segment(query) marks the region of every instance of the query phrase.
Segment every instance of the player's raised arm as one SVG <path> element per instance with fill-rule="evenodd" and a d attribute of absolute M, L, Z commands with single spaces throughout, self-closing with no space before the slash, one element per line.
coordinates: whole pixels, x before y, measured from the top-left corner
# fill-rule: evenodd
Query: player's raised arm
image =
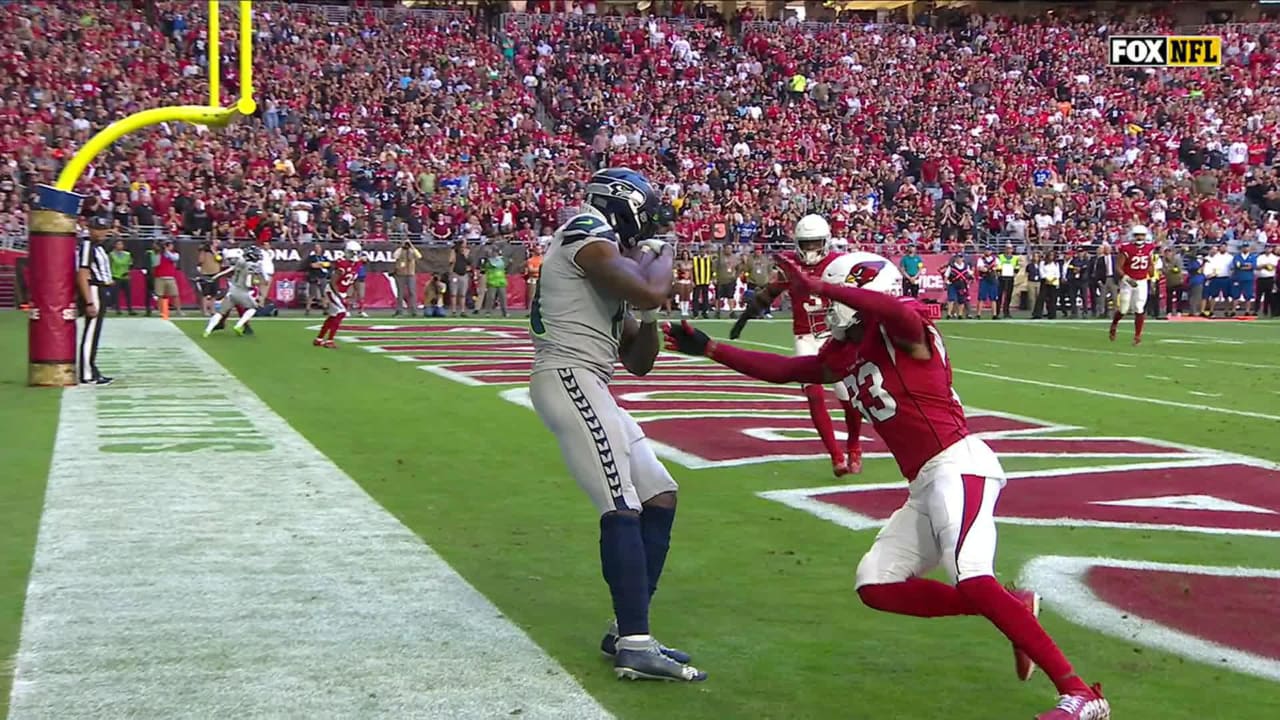
<path fill-rule="evenodd" d="M 665 324 L 663 328 L 667 349 L 688 355 L 708 357 L 718 363 L 745 375 L 767 382 L 778 384 L 800 383 L 805 384 L 829 384 L 838 381 L 839 377 L 824 365 L 819 355 L 785 356 L 772 353 L 747 350 L 715 341 L 686 321 L 678 325 Z"/>
<path fill-rule="evenodd" d="M 804 274 L 797 264 L 785 257 L 778 257 L 777 261 L 793 286 L 800 285 L 802 290 L 847 306 L 880 322 L 896 345 L 911 352 L 915 356 L 919 350 L 922 357 L 928 357 L 928 346 L 925 342 L 924 324 L 918 314 L 898 298 L 892 295 L 847 284 L 827 283 Z"/>

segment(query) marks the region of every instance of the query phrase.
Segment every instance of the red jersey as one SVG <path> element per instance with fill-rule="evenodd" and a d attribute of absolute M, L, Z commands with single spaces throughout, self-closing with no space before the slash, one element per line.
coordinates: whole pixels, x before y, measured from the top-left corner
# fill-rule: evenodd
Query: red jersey
<path fill-rule="evenodd" d="M 344 298 L 356 282 L 362 261 L 343 258 L 333 263 L 333 274 L 330 281 L 330 285 L 337 294 Z"/>
<path fill-rule="evenodd" d="M 831 302 L 824 298 L 805 295 L 801 297 L 791 297 L 793 321 L 793 332 L 795 336 L 811 335 L 824 335 L 828 333 L 824 312 Z M 811 277 L 820 279 L 829 264 L 842 254 L 830 251 L 818 263 L 811 265 L 804 264 L 795 251 L 785 251 L 782 255 L 794 261 Z M 773 286 L 774 290 L 788 288 L 784 282 Z"/>
<path fill-rule="evenodd" d="M 841 378 L 865 419 L 871 422 L 898 464 L 903 475 L 911 482 L 928 461 L 969 434 L 962 404 L 952 388 L 952 371 L 941 334 L 927 318 L 925 307 L 914 299 L 904 298 L 923 323 L 931 357 L 926 360 L 914 359 L 894 345 L 876 318 L 863 315 L 864 334 L 860 343 L 830 340 L 819 351 L 818 358 L 823 365 Z"/>
<path fill-rule="evenodd" d="M 1143 281 L 1147 280 L 1151 277 L 1154 267 L 1154 258 L 1156 247 L 1152 242 L 1142 243 L 1128 242 L 1120 246 L 1119 251 L 1122 257 L 1121 266 L 1123 273 L 1133 279 Z"/>

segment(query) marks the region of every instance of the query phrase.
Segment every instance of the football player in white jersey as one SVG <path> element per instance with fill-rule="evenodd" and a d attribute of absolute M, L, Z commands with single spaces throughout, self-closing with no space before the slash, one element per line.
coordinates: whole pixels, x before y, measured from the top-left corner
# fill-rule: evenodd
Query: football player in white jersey
<path fill-rule="evenodd" d="M 210 317 L 203 334 L 207 338 L 225 318 L 225 304 L 233 305 L 240 311 L 239 317 L 232 330 L 238 335 L 244 335 L 246 325 L 252 318 L 259 307 L 254 292 L 255 279 L 260 280 L 264 277 L 261 264 L 262 256 L 261 250 L 253 245 L 244 250 L 243 256 L 236 260 L 234 264 L 212 277 L 210 281 L 215 282 L 222 277 L 229 276 L 229 284 L 225 297 L 218 303 L 216 312 Z"/>
<path fill-rule="evenodd" d="M 668 299 L 673 283 L 671 246 L 652 237 L 675 217 L 642 175 L 626 167 L 598 171 L 586 186 L 586 204 L 556 232 L 542 263 L 540 280 L 529 310 L 535 353 L 529 393 L 536 412 L 557 440 L 568 469 L 599 511 L 601 565 L 616 616 L 601 642 L 601 650 L 614 658 L 615 673 L 621 678 L 690 681 L 704 680 L 707 675 L 690 665 L 688 654 L 659 644 L 650 633 L 648 609 L 665 564 L 676 507 L 676 483 L 657 457 L 639 425 L 617 403 L 608 386 L 618 361 L 630 372 L 641 377 L 651 370 L 660 347 L 655 312 Z"/>

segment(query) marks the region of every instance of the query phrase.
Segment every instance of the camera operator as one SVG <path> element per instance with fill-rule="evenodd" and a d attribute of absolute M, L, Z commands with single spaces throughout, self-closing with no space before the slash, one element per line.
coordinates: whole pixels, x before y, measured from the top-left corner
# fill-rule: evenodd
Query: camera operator
<path fill-rule="evenodd" d="M 397 292 L 395 316 L 401 315 L 401 307 L 402 303 L 407 314 L 411 316 L 415 314 L 417 305 L 416 296 L 416 263 L 422 259 L 422 253 L 408 240 L 404 240 L 393 254 L 395 284 Z"/>

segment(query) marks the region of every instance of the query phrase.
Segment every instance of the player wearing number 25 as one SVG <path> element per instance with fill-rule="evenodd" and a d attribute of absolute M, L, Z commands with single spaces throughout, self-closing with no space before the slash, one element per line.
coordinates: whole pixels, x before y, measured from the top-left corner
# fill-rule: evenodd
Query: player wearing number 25
<path fill-rule="evenodd" d="M 1037 666 L 1046 671 L 1061 697 L 1054 708 L 1038 716 L 1039 720 L 1107 720 L 1110 709 L 1098 686 L 1086 686 L 1037 620 L 1038 598 L 1033 592 L 1008 590 L 993 577 L 996 540 L 994 509 L 1006 476 L 992 449 L 968 431 L 964 410 L 952 387 L 952 371 L 942 337 L 916 299 L 894 297 L 900 273 L 886 258 L 859 251 L 836 259 L 817 280 L 788 258 L 777 259 L 795 295 L 817 295 L 831 301 L 826 322 L 833 335 L 816 355 L 789 357 L 740 349 L 715 342 L 688 324 L 664 326 L 668 348 L 691 355 L 703 355 L 746 375 L 773 383 L 845 383 L 858 408 L 887 445 L 909 483 L 908 502 L 892 515 L 856 568 L 856 589 L 864 604 L 881 611 L 923 617 L 978 615 L 988 618 L 1013 644 L 1017 677 L 1026 681 Z M 922 576 L 942 564 L 951 582 L 946 584 Z"/>

